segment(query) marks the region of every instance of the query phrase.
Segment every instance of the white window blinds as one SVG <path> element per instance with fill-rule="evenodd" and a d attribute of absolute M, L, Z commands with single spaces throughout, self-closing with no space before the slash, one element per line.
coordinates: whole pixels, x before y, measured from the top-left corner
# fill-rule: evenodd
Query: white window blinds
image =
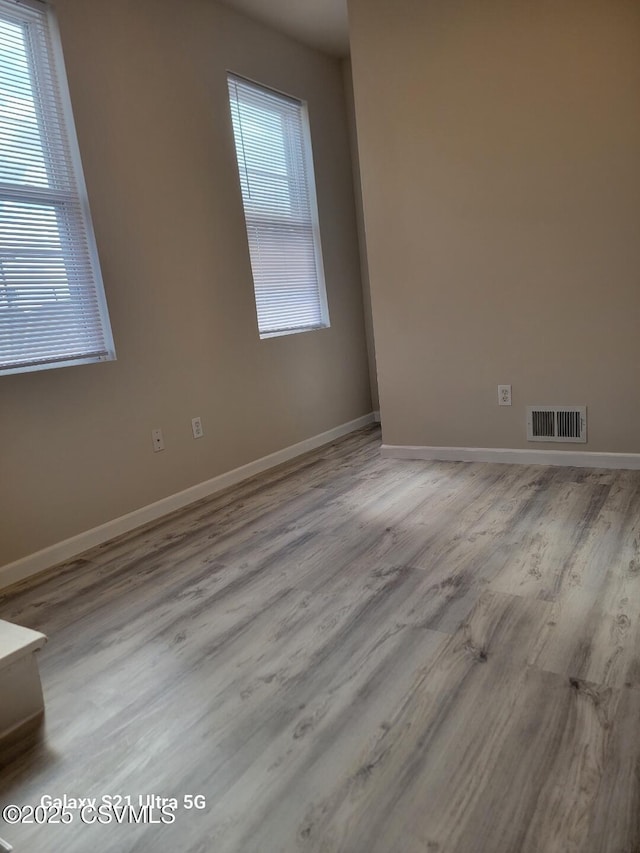
<path fill-rule="evenodd" d="M 0 373 L 12 373 L 109 359 L 115 356 L 76 141 L 58 33 L 51 8 L 36 0 L 0 0 Z"/>
<path fill-rule="evenodd" d="M 254 283 L 260 337 L 326 327 L 329 323 L 325 289 L 309 130 L 305 105 L 300 101 L 281 95 L 230 74 L 228 80 L 233 128 Z"/>

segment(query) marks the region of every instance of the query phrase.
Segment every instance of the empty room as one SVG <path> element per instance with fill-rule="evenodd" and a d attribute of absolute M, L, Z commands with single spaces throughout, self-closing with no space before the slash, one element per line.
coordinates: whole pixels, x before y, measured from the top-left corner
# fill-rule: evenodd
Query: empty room
<path fill-rule="evenodd" d="M 0 0 L 0 853 L 638 853 L 640 836 L 640 4 L 623 0 Z"/>

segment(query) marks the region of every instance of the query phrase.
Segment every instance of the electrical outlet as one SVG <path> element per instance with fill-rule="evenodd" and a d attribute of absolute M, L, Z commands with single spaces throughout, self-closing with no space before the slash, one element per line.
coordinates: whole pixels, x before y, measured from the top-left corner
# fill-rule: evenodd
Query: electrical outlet
<path fill-rule="evenodd" d="M 161 428 L 157 428 L 152 430 L 152 436 L 153 448 L 154 452 L 163 451 L 165 448 L 163 436 Z"/>
<path fill-rule="evenodd" d="M 203 430 L 202 421 L 200 417 L 196 417 L 191 420 L 192 426 L 193 439 L 197 439 L 203 437 L 204 433 Z"/>
<path fill-rule="evenodd" d="M 498 385 L 498 405 L 503 406 L 512 406 L 512 398 L 511 385 Z"/>

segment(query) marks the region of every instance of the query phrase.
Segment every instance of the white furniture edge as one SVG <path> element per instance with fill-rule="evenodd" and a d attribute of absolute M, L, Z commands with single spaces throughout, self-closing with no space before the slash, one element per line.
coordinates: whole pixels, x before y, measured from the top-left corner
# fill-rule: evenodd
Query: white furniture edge
<path fill-rule="evenodd" d="M 0 668 L 7 667 L 23 656 L 34 653 L 43 647 L 47 641 L 47 637 L 40 632 L 0 619 Z"/>
<path fill-rule="evenodd" d="M 368 425 L 374 422 L 374 413 L 365 415 L 215 477 L 143 507 L 15 561 L 0 567 L 0 590 L 76 557 L 88 550 L 145 524 L 156 520 L 170 513 L 284 463 Z"/>
<path fill-rule="evenodd" d="M 567 466 L 572 467 L 623 469 L 636 470 L 640 469 L 640 454 L 632 453 L 585 452 L 575 451 L 524 449 L 496 448 L 391 445 L 383 444 L 381 450 L 382 456 L 391 459 L 474 462 L 506 463 L 511 464 Z"/>

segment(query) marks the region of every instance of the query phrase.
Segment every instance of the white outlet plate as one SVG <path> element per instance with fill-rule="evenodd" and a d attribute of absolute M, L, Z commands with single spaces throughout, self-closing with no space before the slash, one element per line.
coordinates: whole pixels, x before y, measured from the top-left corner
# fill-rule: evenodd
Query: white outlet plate
<path fill-rule="evenodd" d="M 192 431 L 194 439 L 202 438 L 204 434 L 203 430 L 202 421 L 200 417 L 194 417 L 191 422 L 192 424 Z"/>
<path fill-rule="evenodd" d="M 152 436 L 153 448 L 154 452 L 163 451 L 165 448 L 163 436 L 161 428 L 157 428 L 152 430 Z"/>
<path fill-rule="evenodd" d="M 498 385 L 498 405 L 503 406 L 512 406 L 512 390 L 511 385 Z"/>

